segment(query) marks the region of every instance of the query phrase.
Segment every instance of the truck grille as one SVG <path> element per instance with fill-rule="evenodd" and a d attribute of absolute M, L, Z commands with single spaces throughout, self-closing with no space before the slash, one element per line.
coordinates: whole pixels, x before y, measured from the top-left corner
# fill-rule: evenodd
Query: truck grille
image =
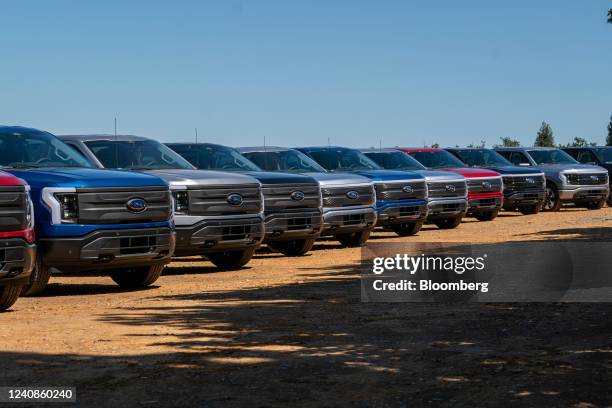
<path fill-rule="evenodd" d="M 344 186 L 340 187 L 322 187 L 321 191 L 323 199 L 323 207 L 344 207 L 366 205 L 372 205 L 374 196 L 373 193 L 373 188 L 370 186 Z"/>
<path fill-rule="evenodd" d="M 465 197 L 467 188 L 467 185 L 465 181 L 458 181 L 446 182 L 443 181 L 439 182 L 427 182 L 428 190 L 428 194 L 430 198 L 456 198 Z"/>
<path fill-rule="evenodd" d="M 261 213 L 262 208 L 261 191 L 259 185 L 249 184 L 248 185 L 226 186 L 217 186 L 204 188 L 188 189 L 189 205 L 189 215 L 225 216 L 228 215 L 248 215 Z M 238 194 L 242 202 L 238 204 L 232 204 L 230 196 Z"/>
<path fill-rule="evenodd" d="M 318 209 L 321 205 L 321 196 L 320 189 L 318 184 L 294 184 L 290 185 L 263 185 L 262 190 L 264 197 L 265 213 L 290 210 L 313 209 Z"/>
<path fill-rule="evenodd" d="M 133 187 L 107 188 L 85 188 L 77 189 L 78 203 L 78 222 L 88 224 L 110 224 L 164 221 L 170 219 L 172 213 L 170 193 L 167 187 Z M 140 212 L 129 211 L 127 203 L 133 199 L 141 199 L 145 201 L 147 207 Z"/>
<path fill-rule="evenodd" d="M 421 199 L 427 197 L 427 191 L 425 181 L 407 181 L 405 182 L 395 182 L 379 183 L 375 184 L 376 198 L 379 200 L 393 200 L 416 199 Z"/>
<path fill-rule="evenodd" d="M 495 178 L 483 178 L 473 179 L 467 180 L 467 184 L 469 193 L 478 193 L 497 192 L 501 191 L 502 187 L 502 180 L 499 176 Z"/>
<path fill-rule="evenodd" d="M 544 187 L 545 180 L 543 175 L 527 175 L 525 176 L 504 176 L 503 179 L 504 188 L 516 191 L 542 191 Z"/>
<path fill-rule="evenodd" d="M 591 174 L 587 173 L 572 173 L 570 174 L 565 174 L 568 184 L 577 185 L 599 185 L 608 184 L 608 175 L 603 173 L 595 173 Z"/>
<path fill-rule="evenodd" d="M 21 230 L 27 227 L 28 219 L 27 214 L 28 216 L 27 194 L 24 186 L 7 186 L 5 187 L 0 187 L 0 231 L 12 231 Z"/>

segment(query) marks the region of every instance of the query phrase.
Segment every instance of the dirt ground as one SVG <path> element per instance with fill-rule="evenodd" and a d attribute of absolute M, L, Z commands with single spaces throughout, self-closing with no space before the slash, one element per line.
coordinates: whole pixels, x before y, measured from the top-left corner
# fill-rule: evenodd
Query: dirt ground
<path fill-rule="evenodd" d="M 612 404 L 612 304 L 404 304 L 360 303 L 359 275 L 355 273 L 361 250 L 344 249 L 331 239 L 320 242 L 308 256 L 290 259 L 264 250 L 242 271 L 221 272 L 197 258 L 174 261 L 153 288 L 137 291 L 122 291 L 106 276 L 86 275 L 54 276 L 48 291 L 41 297 L 20 299 L 10 312 L 0 314 L 0 386 L 76 386 L 79 406 L 342 406 L 474 406 L 507 404 L 530 406 L 608 406 Z M 371 239 L 377 242 L 419 241 L 498 242 L 513 240 L 592 240 L 612 242 L 612 208 L 595 211 L 572 209 L 530 216 L 506 213 L 489 223 L 468 219 L 457 230 L 443 231 L 429 225 L 416 237 L 400 238 L 388 232 L 376 232 Z"/>

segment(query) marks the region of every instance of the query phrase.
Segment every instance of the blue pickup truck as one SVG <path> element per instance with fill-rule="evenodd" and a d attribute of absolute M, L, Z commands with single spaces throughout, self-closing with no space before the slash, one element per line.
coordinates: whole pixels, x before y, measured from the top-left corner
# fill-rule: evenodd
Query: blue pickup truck
<path fill-rule="evenodd" d="M 49 280 L 52 268 L 65 272 L 95 270 L 108 272 L 113 280 L 122 287 L 133 288 L 150 285 L 159 277 L 165 265 L 170 261 L 175 245 L 175 239 L 170 191 L 167 183 L 156 176 L 118 171 L 93 169 L 83 157 L 50 133 L 30 128 L 2 126 L 0 130 L 0 165 L 6 171 L 26 181 L 30 186 L 34 208 L 38 253 L 30 280 L 23 290 L 23 294 L 32 295 L 43 291 Z"/>
<path fill-rule="evenodd" d="M 386 170 L 374 162 L 359 150 L 341 147 L 306 147 L 296 149 L 304 153 L 330 172 L 348 172 L 360 175 L 372 181 L 375 188 L 377 219 L 377 226 L 390 229 L 400 236 L 406 236 L 416 234 L 420 230 L 428 215 L 428 194 L 425 178 L 415 172 Z"/>

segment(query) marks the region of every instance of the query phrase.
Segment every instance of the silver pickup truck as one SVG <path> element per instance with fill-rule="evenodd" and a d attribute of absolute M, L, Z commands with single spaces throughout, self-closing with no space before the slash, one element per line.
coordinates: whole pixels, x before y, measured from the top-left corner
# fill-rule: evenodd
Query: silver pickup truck
<path fill-rule="evenodd" d="M 544 172 L 546 180 L 546 192 L 543 210 L 548 211 L 558 211 L 564 203 L 573 203 L 579 206 L 584 206 L 590 209 L 598 209 L 604 206 L 609 193 L 609 182 L 607 170 L 598 166 L 581 164 L 565 152 L 559 149 L 546 147 L 520 147 L 516 148 L 496 148 L 495 150 L 515 165 L 534 168 Z"/>
<path fill-rule="evenodd" d="M 197 170 L 179 155 L 159 142 L 139 136 L 85 135 L 59 136 L 67 144 L 72 147 L 98 168 L 113 168 L 146 172 L 158 176 L 169 183 L 174 199 L 174 219 L 177 233 L 175 256 L 204 255 L 217 267 L 230 269 L 243 266 L 250 261 L 256 249 L 262 242 L 264 234 L 262 193 L 260 183 L 252 177 L 234 173 Z"/>
<path fill-rule="evenodd" d="M 343 246 L 358 246 L 366 242 L 376 223 L 375 195 L 373 183 L 368 179 L 358 175 L 346 173 L 330 173 L 304 154 L 294 149 L 267 146 L 265 147 L 249 147 L 237 149 L 242 155 L 266 171 L 295 173 L 308 175 L 317 180 L 321 188 L 323 212 L 323 225 L 322 236 L 334 236 Z"/>

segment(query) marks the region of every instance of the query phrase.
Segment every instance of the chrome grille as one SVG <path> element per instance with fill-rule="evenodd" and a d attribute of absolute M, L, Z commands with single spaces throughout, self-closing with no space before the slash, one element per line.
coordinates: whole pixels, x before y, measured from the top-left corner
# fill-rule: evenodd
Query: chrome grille
<path fill-rule="evenodd" d="M 518 191 L 542 191 L 544 188 L 545 179 L 543 175 L 527 175 L 523 176 L 504 176 L 503 179 L 504 188 L 513 190 Z"/>
<path fill-rule="evenodd" d="M 170 219 L 172 212 L 170 194 L 168 187 L 132 187 L 106 188 L 85 188 L 77 189 L 78 203 L 78 223 L 97 224 L 109 224 L 164 221 Z M 128 211 L 127 202 L 135 198 L 143 199 L 146 203 L 146 210 L 139 212 Z"/>
<path fill-rule="evenodd" d="M 497 192 L 501 191 L 502 187 L 502 180 L 499 176 L 495 178 L 485 178 L 471 179 L 467 180 L 468 191 L 471 193 L 476 193 Z"/>
<path fill-rule="evenodd" d="M 290 210 L 313 209 L 318 209 L 321 205 L 321 192 L 318 184 L 293 184 L 289 185 L 264 185 L 262 189 L 264 200 L 265 213 Z M 303 193 L 303 199 L 298 199 L 292 198 L 293 193 Z"/>
<path fill-rule="evenodd" d="M 343 207 L 365 205 L 372 205 L 374 197 L 372 186 L 343 186 L 341 187 L 322 187 L 321 191 L 323 199 L 323 207 Z"/>
<path fill-rule="evenodd" d="M 28 222 L 27 217 L 28 210 L 27 199 L 27 194 L 24 186 L 8 186 L 4 187 L 0 187 L 0 231 L 11 231 L 20 230 L 26 228 Z"/>
<path fill-rule="evenodd" d="M 569 184 L 576 185 L 599 185 L 608 184 L 608 175 L 603 173 L 591 173 L 593 174 L 585 173 L 572 173 L 568 174 L 566 173 L 565 175 Z"/>
<path fill-rule="evenodd" d="M 431 198 L 448 198 L 463 197 L 466 195 L 467 185 L 465 181 L 453 181 L 451 182 L 438 181 L 434 182 L 427 182 L 428 190 L 428 196 Z"/>
<path fill-rule="evenodd" d="M 377 183 L 375 184 L 376 198 L 379 200 L 391 200 L 414 199 L 421 199 L 427 197 L 427 191 L 425 181 L 407 181 L 405 182 L 395 182 Z M 405 188 L 409 186 L 409 189 Z"/>
<path fill-rule="evenodd" d="M 215 186 L 204 188 L 196 188 L 188 190 L 189 204 L 189 215 L 206 215 L 210 216 L 233 215 L 246 215 L 260 213 L 262 208 L 261 190 L 258 184 L 246 184 L 248 185 Z M 243 201 L 239 204 L 231 204 L 228 197 L 234 194 L 238 194 Z"/>

